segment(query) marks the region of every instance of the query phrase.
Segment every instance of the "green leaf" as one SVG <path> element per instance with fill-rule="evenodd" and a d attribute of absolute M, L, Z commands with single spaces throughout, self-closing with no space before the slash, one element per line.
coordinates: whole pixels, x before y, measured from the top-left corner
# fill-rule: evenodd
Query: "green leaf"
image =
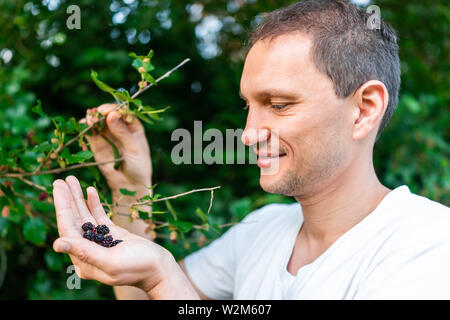
<path fill-rule="evenodd" d="M 137 192 L 135 191 L 130 191 L 124 188 L 122 188 L 118 191 L 120 191 L 120 193 L 126 196 L 135 196 Z"/>
<path fill-rule="evenodd" d="M 79 162 L 83 162 L 93 157 L 93 152 L 88 150 L 84 150 L 86 151 L 81 151 L 71 155 L 71 156 L 68 160 L 69 164 L 75 163 L 76 162 L 81 163 Z"/>
<path fill-rule="evenodd" d="M 112 88 L 105 83 L 98 79 L 98 73 L 93 70 L 91 70 L 91 78 L 100 89 L 113 95 L 115 94 L 116 90 Z"/>
<path fill-rule="evenodd" d="M 135 59 L 139 59 L 139 58 L 134 52 L 130 52 L 128 55 L 133 58 Z"/>
<path fill-rule="evenodd" d="M 149 82 L 153 84 L 153 85 L 157 85 L 157 84 L 156 80 L 149 74 L 148 73 L 144 74 L 144 79 Z M 151 70 L 146 70 L 149 71 Z"/>
<path fill-rule="evenodd" d="M 139 212 L 139 217 L 144 220 L 146 220 L 150 219 L 150 217 L 148 212 L 140 211 L 139 209 L 138 214 Z"/>
<path fill-rule="evenodd" d="M 74 117 L 72 117 L 69 119 L 70 123 L 77 132 L 81 132 L 82 131 L 89 126 L 86 124 L 79 123 Z"/>
<path fill-rule="evenodd" d="M 23 233 L 25 237 L 25 239 L 37 245 L 43 244 L 45 241 L 47 234 L 47 228 L 44 222 L 41 218 L 37 217 L 33 218 L 31 218 L 27 220 L 24 224 L 23 229 Z"/>
<path fill-rule="evenodd" d="M 193 223 L 186 221 L 182 221 L 178 220 L 176 221 L 171 221 L 170 224 L 176 227 L 182 232 L 188 232 L 194 227 L 194 223 Z"/>
<path fill-rule="evenodd" d="M 147 123 L 151 124 L 155 123 L 153 121 L 148 118 L 150 117 L 148 117 L 143 113 L 137 110 L 133 110 L 133 113 L 140 119 Z"/>
<path fill-rule="evenodd" d="M 150 59 L 149 60 L 153 57 L 154 53 L 155 52 L 151 49 L 147 55 L 146 58 Z"/>
<path fill-rule="evenodd" d="M 40 100 L 37 100 L 37 105 L 36 105 L 32 108 L 32 112 L 37 113 L 39 115 L 44 116 L 46 115 L 43 111 L 42 107 L 41 102 Z"/>
<path fill-rule="evenodd" d="M 120 100 L 124 101 L 128 101 L 130 99 L 130 95 L 128 91 L 126 90 L 122 90 L 124 91 L 115 91 L 115 92 L 116 98 L 117 96 Z"/>
<path fill-rule="evenodd" d="M 44 152 L 49 151 L 55 148 L 57 146 L 47 141 L 46 141 L 42 143 L 33 147 L 30 151 L 33 152 Z"/>
<path fill-rule="evenodd" d="M 139 59 L 134 59 L 132 63 L 132 66 L 137 70 L 141 67 L 143 67 L 143 62 Z"/>

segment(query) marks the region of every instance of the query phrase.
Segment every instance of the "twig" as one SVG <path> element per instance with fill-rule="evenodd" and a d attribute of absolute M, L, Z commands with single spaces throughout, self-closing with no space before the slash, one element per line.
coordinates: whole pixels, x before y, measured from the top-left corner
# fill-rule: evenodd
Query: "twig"
<path fill-rule="evenodd" d="M 213 199 L 213 195 L 214 191 L 212 190 L 211 189 L 211 194 L 209 207 L 207 213 L 209 214 L 212 207 Z"/>
<path fill-rule="evenodd" d="M 80 168 L 85 167 L 94 166 L 98 166 L 114 162 L 122 161 L 124 159 L 121 157 L 116 159 L 100 162 L 93 162 L 78 164 L 64 168 L 57 168 L 44 171 L 36 172 L 14 173 L 9 173 L 1 175 L 0 174 L 0 178 L 17 178 L 31 176 L 60 173 L 63 172 Z"/>
<path fill-rule="evenodd" d="M 175 195 L 162 198 L 159 198 L 155 200 L 152 200 L 144 202 L 138 202 L 131 204 L 131 206 L 140 205 L 145 205 L 153 203 L 177 198 L 185 195 L 197 192 L 205 191 L 209 191 L 213 192 L 213 190 L 220 188 L 220 186 L 216 186 L 216 187 L 209 188 L 195 189 L 190 191 Z"/>
<path fill-rule="evenodd" d="M 190 59 L 188 58 L 186 59 L 173 68 L 157 79 L 154 81 L 158 82 L 170 76 L 170 74 L 179 68 L 186 63 L 190 61 Z M 140 90 L 135 93 L 132 97 L 133 98 L 137 97 L 137 95 L 145 91 L 149 88 L 153 86 L 153 83 L 150 83 L 150 84 Z"/>
<path fill-rule="evenodd" d="M 16 177 L 20 180 L 29 185 L 42 191 L 46 192 L 46 188 L 31 181 L 22 177 Z"/>

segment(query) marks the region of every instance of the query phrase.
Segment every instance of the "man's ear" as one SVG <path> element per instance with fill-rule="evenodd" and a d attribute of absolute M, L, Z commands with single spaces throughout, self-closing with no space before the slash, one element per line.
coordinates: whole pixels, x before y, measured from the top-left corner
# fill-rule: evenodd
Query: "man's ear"
<path fill-rule="evenodd" d="M 351 137 L 355 140 L 359 140 L 362 139 L 372 132 L 374 136 L 375 136 L 388 104 L 388 92 L 384 84 L 378 80 L 370 80 L 363 84 L 355 93 L 353 98 L 356 99 L 356 103 L 354 111 L 353 136 Z"/>

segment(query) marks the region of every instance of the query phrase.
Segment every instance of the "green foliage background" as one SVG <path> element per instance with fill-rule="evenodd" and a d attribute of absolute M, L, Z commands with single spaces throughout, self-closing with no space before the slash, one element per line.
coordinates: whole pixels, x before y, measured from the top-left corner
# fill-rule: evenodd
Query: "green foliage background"
<path fill-rule="evenodd" d="M 203 128 L 241 128 L 245 126 L 246 112 L 238 95 L 240 76 L 243 64 L 243 47 L 247 33 L 259 14 L 293 2 L 282 0 L 241 1 L 183 0 L 162 1 L 140 0 L 81 0 L 77 1 L 49 0 L 38 1 L 0 0 L 0 146 L 3 152 L 50 139 L 53 128 L 50 119 L 32 114 L 31 109 L 39 98 L 47 114 L 82 118 L 86 110 L 111 100 L 106 93 L 101 92 L 89 78 L 91 68 L 97 70 L 104 81 L 116 88 L 121 87 L 130 90 L 139 79 L 131 67 L 128 52 L 146 54 L 151 47 L 156 52 L 152 63 L 157 67 L 153 74 L 158 77 L 189 56 L 191 62 L 142 96 L 143 100 L 157 108 L 172 106 L 163 116 L 164 121 L 151 126 L 146 125 L 153 158 L 153 182 L 159 184 L 159 193 L 169 195 L 203 187 L 222 186 L 215 194 L 211 219 L 216 223 L 239 221 L 252 210 L 272 202 L 290 202 L 294 199 L 265 193 L 259 188 L 259 168 L 249 165 L 173 165 L 170 160 L 170 152 L 175 143 L 169 139 L 174 128 L 186 128 L 193 133 L 193 120 L 203 120 Z M 381 9 L 382 16 L 398 30 L 402 71 L 402 83 L 400 103 L 389 125 L 376 145 L 374 154 L 376 170 L 382 182 L 392 188 L 405 184 L 414 192 L 450 206 L 449 133 L 449 22 L 450 10 L 444 1 L 413 1 L 385 0 L 375 2 Z M 50 246 L 57 236 L 53 206 L 46 202 L 20 198 L 8 218 L 0 218 L 0 265 L 0 299 L 114 299 L 112 288 L 92 281 L 82 281 L 82 290 L 67 290 L 65 269 L 70 263 L 66 256 L 54 253 Z M 178 199 L 172 203 L 179 213 L 191 219 L 196 207 L 209 208 L 209 193 L 199 193 Z M 66 25 L 66 9 L 71 3 L 81 7 L 81 30 L 67 30 Z M 195 243 L 188 249 L 180 242 L 176 244 L 160 241 L 179 258 L 199 248 Z M 72 173 L 86 181 L 95 181 L 95 170 L 83 169 Z M 14 190 L 27 190 L 27 196 L 36 198 L 39 193 L 24 187 L 23 183 L 14 180 Z M 48 186 L 54 176 L 33 177 L 34 182 Z M 35 161 L 37 153 L 22 156 L 23 161 Z M 102 176 L 98 183 L 104 193 L 108 193 Z M 218 237 L 217 233 L 207 231 L 206 236 L 211 239 Z M 27 208 L 31 208 L 33 219 L 27 213 Z"/>

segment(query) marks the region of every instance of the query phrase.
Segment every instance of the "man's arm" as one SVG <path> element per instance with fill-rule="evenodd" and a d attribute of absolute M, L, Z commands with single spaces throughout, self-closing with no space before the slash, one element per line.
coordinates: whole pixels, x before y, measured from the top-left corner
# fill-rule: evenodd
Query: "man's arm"
<path fill-rule="evenodd" d="M 184 259 L 178 262 L 178 264 L 186 276 L 189 280 L 193 288 L 194 288 L 201 300 L 212 300 L 212 299 L 203 294 L 198 287 L 197 287 L 189 276 L 186 270 L 184 262 Z"/>

